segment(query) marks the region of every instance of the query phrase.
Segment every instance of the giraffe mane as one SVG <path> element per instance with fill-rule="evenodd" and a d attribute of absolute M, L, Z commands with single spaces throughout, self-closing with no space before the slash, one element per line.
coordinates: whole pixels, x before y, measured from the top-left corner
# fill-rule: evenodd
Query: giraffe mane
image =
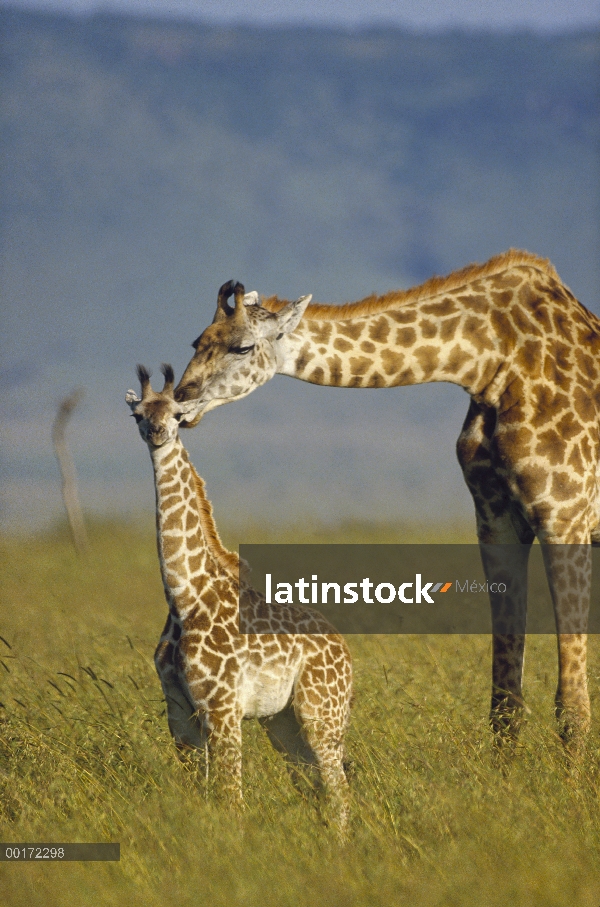
<path fill-rule="evenodd" d="M 240 584 L 245 585 L 249 578 L 250 570 L 245 561 L 239 557 L 237 553 L 229 551 L 223 544 L 217 529 L 213 514 L 212 503 L 207 499 L 205 482 L 199 475 L 191 462 L 189 462 L 195 484 L 197 501 L 199 506 L 199 515 L 203 534 L 211 556 L 215 559 L 220 567 L 234 574 L 236 579 L 239 575 Z"/>
<path fill-rule="evenodd" d="M 336 320 L 369 315 L 389 310 L 393 306 L 402 305 L 422 299 L 458 289 L 466 283 L 498 273 L 510 267 L 522 265 L 532 266 L 549 275 L 560 282 L 560 278 L 550 261 L 523 250 L 509 249 L 508 251 L 493 257 L 483 264 L 473 263 L 446 276 L 434 276 L 421 284 L 406 290 L 395 290 L 380 296 L 373 294 L 359 301 L 340 305 L 331 305 L 315 303 L 308 305 L 303 319 Z M 276 295 L 263 299 L 262 304 L 267 310 L 277 312 L 287 304 L 285 300 L 280 300 Z"/>

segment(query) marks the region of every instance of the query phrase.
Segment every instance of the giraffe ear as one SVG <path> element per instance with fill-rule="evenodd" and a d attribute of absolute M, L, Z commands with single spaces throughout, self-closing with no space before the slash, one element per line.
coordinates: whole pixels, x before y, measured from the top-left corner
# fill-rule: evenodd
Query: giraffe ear
<path fill-rule="evenodd" d="M 260 306 L 261 304 L 260 298 L 258 293 L 255 289 L 255 291 L 251 291 L 245 294 L 243 298 L 243 302 L 244 306 L 254 306 L 252 305 Z"/>
<path fill-rule="evenodd" d="M 291 332 L 296 328 L 312 298 L 312 294 L 301 297 L 297 300 L 288 304 L 276 314 L 275 318 L 265 321 L 260 324 L 260 335 L 268 338 Z"/>
<path fill-rule="evenodd" d="M 125 400 L 132 410 L 134 410 L 138 403 L 142 402 L 141 401 L 134 391 L 130 389 L 126 394 Z"/>

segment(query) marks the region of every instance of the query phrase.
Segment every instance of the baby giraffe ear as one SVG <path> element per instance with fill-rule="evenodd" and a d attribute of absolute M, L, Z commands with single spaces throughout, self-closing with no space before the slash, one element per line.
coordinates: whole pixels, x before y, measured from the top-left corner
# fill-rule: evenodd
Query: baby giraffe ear
<path fill-rule="evenodd" d="M 126 392 L 125 400 L 132 410 L 134 410 L 138 403 L 142 402 L 141 401 L 134 391 L 130 389 Z"/>

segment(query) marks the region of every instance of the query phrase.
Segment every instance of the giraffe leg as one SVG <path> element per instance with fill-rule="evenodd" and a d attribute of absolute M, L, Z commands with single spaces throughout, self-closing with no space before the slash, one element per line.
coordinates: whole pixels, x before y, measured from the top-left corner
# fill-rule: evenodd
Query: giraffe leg
<path fill-rule="evenodd" d="M 212 708 L 208 717 L 209 725 L 208 745 L 209 753 L 209 775 L 211 787 L 217 798 L 229 806 L 238 809 L 243 806 L 242 785 L 242 734 L 241 725 L 242 715 L 230 708 Z"/>
<path fill-rule="evenodd" d="M 557 717 L 562 738 L 571 750 L 577 750 L 585 734 L 589 730 L 591 713 L 587 682 L 587 637 L 584 632 L 587 626 L 591 584 L 591 546 L 586 544 L 556 545 L 544 544 L 543 551 L 545 566 L 553 602 L 557 631 L 559 674 L 555 700 Z"/>
<path fill-rule="evenodd" d="M 525 641 L 525 623 L 527 608 L 527 570 L 530 548 L 530 544 L 491 545 L 487 543 L 481 545 L 481 555 L 486 577 L 491 589 L 503 588 L 502 592 L 490 592 L 493 633 L 492 692 L 490 718 L 491 724 L 498 746 L 517 740 L 522 723 L 524 711 L 522 693 L 522 683 Z M 508 527 L 502 525 L 502 521 L 497 521 L 496 529 L 502 528 L 506 537 Z M 491 533 L 486 533 L 487 540 Z"/>
<path fill-rule="evenodd" d="M 275 749 L 286 757 L 292 769 L 291 775 L 293 782 L 297 782 L 299 774 L 311 774 L 310 769 L 317 764 L 316 756 L 302 734 L 302 727 L 296 716 L 293 706 L 289 705 L 280 712 L 267 718 L 260 718 L 259 722 L 265 729 L 271 743 Z M 296 766 L 300 769 L 300 773 L 295 770 Z"/>
<path fill-rule="evenodd" d="M 457 444 L 457 453 L 466 483 L 473 497 L 476 513 L 477 531 L 486 578 L 491 588 L 506 585 L 506 591 L 490 593 L 493 629 L 491 724 L 497 746 L 517 740 L 523 716 L 522 681 L 525 640 L 524 633 L 502 632 L 507 616 L 517 614 L 526 617 L 527 567 L 530 549 L 534 536 L 532 529 L 513 512 L 506 484 L 493 461 L 492 447 L 497 418 L 495 410 L 472 401 Z M 502 547 L 507 546 L 503 555 Z"/>
<path fill-rule="evenodd" d="M 155 657 L 156 666 L 165 699 L 169 730 L 180 753 L 203 749 L 206 741 L 206 734 L 203 723 L 199 718 L 194 705 L 186 694 L 171 663 L 169 663 L 170 643 L 163 641 L 158 646 Z"/>
<path fill-rule="evenodd" d="M 596 496 L 596 463 L 588 462 L 578 475 L 574 469 L 568 475 L 568 483 L 563 474 L 553 476 L 549 501 L 547 489 L 550 476 L 540 492 L 539 468 L 526 462 L 512 464 L 511 487 L 521 490 L 523 510 L 530 526 L 534 526 L 542 547 L 546 572 L 554 609 L 558 647 L 559 675 L 555 701 L 561 736 L 572 751 L 576 750 L 590 726 L 590 705 L 587 687 L 586 638 L 591 586 L 591 528 L 598 522 L 594 507 Z M 504 429 L 501 425 L 497 440 L 498 448 L 508 461 Z M 528 502 L 527 496 L 535 492 L 538 497 Z"/>
<path fill-rule="evenodd" d="M 322 663 L 319 656 L 318 665 L 312 665 L 309 659 L 297 682 L 294 697 L 294 709 L 304 737 L 317 763 L 325 796 L 325 819 L 343 839 L 346 833 L 349 818 L 350 796 L 348 783 L 344 768 L 344 736 L 348 721 L 351 697 L 351 670 L 346 663 L 333 666 L 337 676 L 337 684 L 334 697 L 331 689 L 322 683 Z"/>
<path fill-rule="evenodd" d="M 344 769 L 343 762 L 344 751 L 338 735 L 330 728 L 326 728 L 323 723 L 317 720 L 304 723 L 304 731 L 308 742 L 315 755 L 325 795 L 325 819 L 327 823 L 333 826 L 340 835 L 344 836 L 346 832 L 349 818 L 350 796 L 348 783 Z"/>

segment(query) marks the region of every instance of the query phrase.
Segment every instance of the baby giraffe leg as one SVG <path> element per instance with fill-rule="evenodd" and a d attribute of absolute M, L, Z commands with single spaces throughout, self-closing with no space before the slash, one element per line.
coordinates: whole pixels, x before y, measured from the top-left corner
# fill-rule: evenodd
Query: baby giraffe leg
<path fill-rule="evenodd" d="M 348 721 L 351 698 L 351 670 L 346 660 L 347 652 L 344 644 L 332 644 L 328 660 L 331 666 L 325 672 L 321 666 L 320 655 L 308 661 L 298 681 L 295 693 L 294 706 L 305 739 L 314 754 L 320 773 L 325 799 L 325 820 L 344 838 L 347 829 L 350 804 L 350 792 L 343 764 L 344 754 L 344 736 Z M 324 683 L 325 673 L 330 677 L 337 677 L 336 685 Z"/>
<path fill-rule="evenodd" d="M 242 716 L 236 711 L 222 709 L 211 711 L 209 718 L 210 729 L 208 738 L 209 758 L 209 782 L 217 797 L 231 807 L 241 809 L 243 805 L 242 786 L 242 737 L 241 724 Z"/>
<path fill-rule="evenodd" d="M 315 780 L 314 775 L 317 769 L 317 762 L 314 752 L 305 739 L 303 734 L 301 725 L 296 716 L 293 705 L 289 705 L 280 712 L 267 718 L 259 719 L 267 734 L 271 743 L 276 750 L 284 755 L 287 761 L 291 779 L 295 786 L 302 790 L 301 780 L 305 778 L 312 784 Z"/>
<path fill-rule="evenodd" d="M 305 736 L 315 755 L 321 778 L 325 797 L 325 820 L 343 837 L 347 831 L 350 803 L 350 792 L 343 764 L 344 754 L 340 731 L 333 728 L 325 720 L 313 719 L 304 723 Z"/>
<path fill-rule="evenodd" d="M 165 699 L 168 723 L 170 732 L 178 749 L 182 755 L 186 752 L 200 750 L 205 746 L 206 734 L 203 724 L 198 717 L 194 706 L 185 692 L 169 660 L 172 656 L 172 644 L 164 639 L 157 648 L 155 656 L 155 663 Z"/>

